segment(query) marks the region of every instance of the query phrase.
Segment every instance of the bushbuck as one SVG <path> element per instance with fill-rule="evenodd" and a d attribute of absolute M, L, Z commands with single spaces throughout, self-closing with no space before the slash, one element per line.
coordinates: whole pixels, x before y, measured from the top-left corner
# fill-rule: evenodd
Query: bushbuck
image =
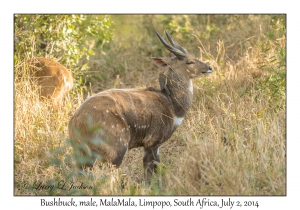
<path fill-rule="evenodd" d="M 175 42 L 166 31 L 166 35 L 171 44 L 168 44 L 158 32 L 155 33 L 163 44 L 170 52 L 170 57 L 166 58 L 151 57 L 155 64 L 159 67 L 165 68 L 164 72 L 159 74 L 159 81 L 160 89 L 156 89 L 151 87 L 145 88 L 123 89 L 109 89 L 91 96 L 80 106 L 71 119 L 69 123 L 69 134 L 73 147 L 76 156 L 80 167 L 88 166 L 92 166 L 97 158 L 103 161 L 110 162 L 117 167 L 119 167 L 126 152 L 130 149 L 138 147 L 143 147 L 143 163 L 146 181 L 150 182 L 153 173 L 156 172 L 157 165 L 160 161 L 159 154 L 159 147 L 170 138 L 172 134 L 182 122 L 192 103 L 193 91 L 192 79 L 206 75 L 212 72 L 212 68 L 191 55 L 182 47 Z"/>
<path fill-rule="evenodd" d="M 73 78 L 71 72 L 64 66 L 58 62 L 52 59 L 43 57 L 34 57 L 29 62 L 29 66 L 31 70 L 32 76 L 34 78 L 36 78 L 37 82 L 40 87 L 40 94 L 41 98 L 46 98 L 50 99 L 52 103 L 54 108 L 56 109 L 63 98 L 72 88 L 73 84 Z"/>

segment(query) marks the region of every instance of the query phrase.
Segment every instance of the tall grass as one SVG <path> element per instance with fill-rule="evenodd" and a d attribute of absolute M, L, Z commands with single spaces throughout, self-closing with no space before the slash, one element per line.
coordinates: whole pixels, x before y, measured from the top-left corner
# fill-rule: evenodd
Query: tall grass
<path fill-rule="evenodd" d="M 67 124 L 72 115 L 84 100 L 83 93 L 74 89 L 57 111 L 53 111 L 47 101 L 40 101 L 38 97 L 38 88 L 31 82 L 26 74 L 26 60 L 15 63 L 15 75 L 23 75 L 15 77 L 15 168 L 15 195 L 286 195 L 286 145 L 285 46 L 285 16 L 249 15 L 169 16 L 155 16 L 148 16 L 113 16 L 116 29 L 114 42 L 102 47 L 91 62 L 90 74 L 86 82 L 91 84 L 91 93 L 117 86 L 123 88 L 147 86 L 158 87 L 157 77 L 159 70 L 152 64 L 149 57 L 167 55 L 154 34 L 148 34 L 155 29 L 162 30 L 165 26 L 173 33 L 173 37 L 201 60 L 210 64 L 215 72 L 209 76 L 194 81 L 194 99 L 192 107 L 181 126 L 161 148 L 161 164 L 152 186 L 145 186 L 142 165 L 142 148 L 136 148 L 127 153 L 120 168 L 116 170 L 113 166 L 98 163 L 94 170 L 81 171 L 77 169 L 68 138 Z M 130 25 L 124 25 L 118 29 L 123 17 L 131 20 Z M 37 188 L 41 183 L 45 186 L 56 185 L 53 190 Z M 66 183 L 65 189 L 57 189 L 57 183 Z M 68 190 L 72 184 L 87 187 Z M 134 33 L 120 34 L 122 30 L 129 31 L 135 29 Z M 189 21 L 189 25 L 180 25 L 182 20 Z"/>

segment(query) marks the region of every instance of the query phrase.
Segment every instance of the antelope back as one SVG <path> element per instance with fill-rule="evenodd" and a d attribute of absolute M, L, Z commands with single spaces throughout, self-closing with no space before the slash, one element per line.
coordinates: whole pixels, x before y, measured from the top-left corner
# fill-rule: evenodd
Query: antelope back
<path fill-rule="evenodd" d="M 47 98 L 51 99 L 54 107 L 57 107 L 62 100 L 65 95 L 72 89 L 73 85 L 73 78 L 71 72 L 64 66 L 58 62 L 48 58 L 41 57 L 37 57 L 30 60 L 30 65 L 32 76 L 36 78 L 39 86 L 41 87 L 40 94 L 41 98 Z"/>
<path fill-rule="evenodd" d="M 121 164 L 124 155 L 128 149 L 139 147 L 151 148 L 161 143 L 169 138 L 173 130 L 174 113 L 170 108 L 172 105 L 167 97 L 159 91 L 151 88 L 145 89 L 113 89 L 101 92 L 92 96 L 86 100 L 76 112 L 69 122 L 69 130 L 70 138 L 74 143 L 87 144 L 84 149 L 80 148 L 80 152 L 93 158 L 100 154 L 100 160 L 109 161 L 118 166 Z"/>

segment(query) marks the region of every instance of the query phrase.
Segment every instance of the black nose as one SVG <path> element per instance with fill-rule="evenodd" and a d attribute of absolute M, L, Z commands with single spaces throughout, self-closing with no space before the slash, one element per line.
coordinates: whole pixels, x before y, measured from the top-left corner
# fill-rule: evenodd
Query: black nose
<path fill-rule="evenodd" d="M 212 71 L 212 67 L 210 65 L 208 69 Z"/>

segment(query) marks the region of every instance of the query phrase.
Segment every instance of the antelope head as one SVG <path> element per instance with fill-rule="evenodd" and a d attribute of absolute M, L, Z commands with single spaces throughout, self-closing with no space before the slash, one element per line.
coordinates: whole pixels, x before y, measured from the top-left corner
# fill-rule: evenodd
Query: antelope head
<path fill-rule="evenodd" d="M 163 44 L 170 52 L 170 58 L 159 58 L 153 57 L 152 59 L 156 65 L 163 68 L 168 67 L 172 70 L 191 79 L 201 77 L 201 76 L 210 74 L 212 72 L 212 68 L 206 64 L 200 61 L 196 58 L 188 53 L 184 48 L 176 43 L 166 31 L 166 34 L 168 39 L 171 44 L 171 45 L 166 42 L 161 35 L 157 32 L 156 33 L 158 37 Z"/>

